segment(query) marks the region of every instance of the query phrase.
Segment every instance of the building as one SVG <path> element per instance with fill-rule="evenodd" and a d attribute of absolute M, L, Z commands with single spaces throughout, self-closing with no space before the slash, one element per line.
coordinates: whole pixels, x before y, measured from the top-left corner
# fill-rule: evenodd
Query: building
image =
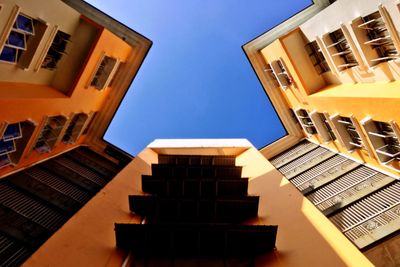
<path fill-rule="evenodd" d="M 123 98 L 152 44 L 150 40 L 82 1 L 15 1 L 1 0 L 0 5 L 0 163 L 1 189 L 1 238 L 0 266 L 16 266 L 24 261 L 53 233 L 58 229 L 130 161 L 132 157 L 103 140 L 103 135 L 113 115 Z"/>
<path fill-rule="evenodd" d="M 396 254 L 398 250 L 398 232 L 397 211 L 400 198 L 396 190 L 400 170 L 399 163 L 400 148 L 398 141 L 400 137 L 399 118 L 397 110 L 399 94 L 397 90 L 399 85 L 398 64 L 400 47 L 399 38 L 400 21 L 398 1 L 371 1 L 339 0 L 332 3 L 317 1 L 310 7 L 243 46 L 245 52 L 266 92 L 287 130 L 288 135 L 260 151 L 322 212 L 370 259 L 376 266 L 395 266 L 399 264 Z"/>
<path fill-rule="evenodd" d="M 55 234 L 45 243 L 26 261 L 25 266 L 61 265 L 100 266 L 186 266 L 306 266 L 323 264 L 327 266 L 372 266 L 359 250 L 317 209 L 303 197 L 265 157 L 245 139 L 196 139 L 168 140 L 156 140 L 140 153 L 113 179 Z M 143 238 L 143 233 L 148 230 L 138 231 L 123 229 L 126 225 L 139 225 L 143 218 L 140 214 L 149 214 L 134 207 L 138 196 L 143 196 L 143 191 L 152 192 L 149 187 L 157 188 L 157 182 L 150 183 L 159 177 L 157 163 L 163 167 L 183 167 L 185 173 L 184 162 L 203 161 L 211 158 L 218 159 L 220 163 L 231 164 L 234 158 L 236 166 L 240 166 L 242 177 L 248 178 L 248 195 L 259 196 L 258 218 L 248 219 L 245 224 L 260 225 L 278 225 L 278 233 L 276 237 L 276 249 L 243 258 L 242 252 L 254 245 L 248 241 L 240 244 L 243 249 L 236 251 L 239 258 L 222 257 L 212 258 L 194 256 L 189 253 L 198 253 L 196 244 L 200 244 L 200 253 L 204 248 L 197 238 L 190 238 L 192 232 L 184 231 L 187 235 L 177 235 L 175 231 L 171 231 L 178 240 L 190 240 L 182 249 L 182 243 L 175 241 L 183 252 L 170 256 L 171 244 L 164 239 L 173 240 L 170 235 L 165 235 L 161 229 L 156 236 L 148 239 L 159 243 L 149 246 Z M 164 201 L 149 210 L 156 210 L 149 218 L 160 217 L 175 218 L 172 214 L 179 210 L 178 215 L 190 216 L 190 209 L 185 211 L 173 204 Z M 211 247 L 218 251 L 224 250 L 219 245 L 218 238 L 214 237 L 207 247 Z M 242 204 L 238 203 L 230 208 L 240 216 L 248 212 L 240 209 Z M 200 163 L 194 163 L 188 167 L 195 167 L 191 172 L 197 172 L 196 167 L 209 167 Z M 144 259 L 140 257 L 150 246 L 152 253 Z M 185 181 L 185 175 L 180 168 L 179 173 L 180 181 Z M 230 210 L 229 204 L 225 203 L 222 211 Z M 168 183 L 166 186 L 161 186 L 159 190 L 171 189 Z M 226 192 L 235 191 L 230 184 Z M 143 247 L 136 245 L 143 240 Z M 133 238 L 132 232 L 136 232 L 137 238 Z M 117 239 L 113 229 L 117 229 Z M 155 257 L 160 254 L 165 258 Z M 188 190 L 194 192 L 190 185 Z M 132 215 L 131 210 L 137 213 Z M 162 170 L 169 172 L 168 168 Z M 195 213 L 200 213 L 200 208 Z M 218 231 L 213 235 L 218 236 Z"/>
<path fill-rule="evenodd" d="M 307 8 L 281 24 L 242 46 L 287 131 L 286 136 L 258 151 L 247 140 L 156 140 L 134 158 L 103 140 L 102 136 L 151 45 L 151 41 L 80 0 L 54 0 L 50 1 L 2 0 L 0 4 L 0 121 L 0 178 L 0 262 L 6 266 L 114 266 L 371 266 L 397 266 L 400 261 L 397 257 L 400 195 L 398 189 L 400 132 L 396 110 L 399 69 L 398 62 L 400 43 L 398 32 L 400 28 L 399 6 L 396 0 L 340 0 L 336 1 L 316 0 Z M 170 199 L 152 201 L 153 208 L 137 205 L 148 196 L 143 191 L 152 192 L 160 190 L 157 172 L 164 165 L 173 165 L 163 171 L 177 173 L 176 165 L 183 165 L 183 182 L 172 187 L 170 180 L 166 185 L 167 191 L 176 190 L 186 198 L 194 194 L 211 196 L 238 191 L 242 193 L 225 202 L 211 201 L 212 219 L 235 219 L 232 214 L 244 216 L 248 225 L 278 225 L 278 234 L 263 244 L 269 248 L 276 247 L 245 260 L 220 257 L 213 259 L 196 257 L 159 259 L 152 257 L 136 258 L 140 246 L 134 238 L 139 232 L 118 232 L 122 225 L 137 225 L 143 222 L 143 213 L 153 220 L 171 218 L 170 212 L 175 210 L 177 218 L 192 216 L 200 218 L 203 211 L 200 201 L 190 203 L 184 198 L 171 205 Z M 255 237 L 238 245 L 230 240 L 247 240 L 228 236 L 226 227 L 218 230 L 207 247 L 201 232 L 178 235 L 173 229 L 166 239 L 144 235 L 143 245 L 164 254 L 164 246 L 174 253 L 192 251 L 249 253 L 258 250 Z M 233 174 L 237 182 L 210 181 L 205 179 L 187 181 L 190 172 L 200 171 L 201 178 L 208 169 L 213 170 L 213 178 L 223 168 L 222 176 Z"/>
<path fill-rule="evenodd" d="M 104 151 L 106 144 L 100 140 L 112 116 L 122 99 L 146 54 L 151 44 L 149 40 L 90 6 L 79 1 L 54 1 L 46 2 L 12 1 L 2 1 L 0 9 L 1 15 L 0 25 L 1 35 L 0 45 L 1 51 L 1 105 L 1 132 L 19 132 L 12 142 L 5 138 L 2 147 L 2 163 L 1 174 L 9 173 L 77 146 L 83 143 L 91 143 L 98 152 Z M 47 9 L 43 10 L 43 4 Z"/>

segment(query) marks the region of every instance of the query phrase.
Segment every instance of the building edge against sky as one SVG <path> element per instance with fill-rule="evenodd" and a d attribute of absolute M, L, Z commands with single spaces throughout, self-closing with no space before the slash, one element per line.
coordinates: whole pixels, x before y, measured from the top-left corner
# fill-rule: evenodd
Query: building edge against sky
<path fill-rule="evenodd" d="M 397 2 L 387 0 L 382 4 L 375 0 L 361 1 L 338 0 L 331 5 L 324 1 L 317 1 L 311 6 L 265 34 L 246 44 L 243 48 L 288 132 L 287 136 L 259 151 L 246 141 L 229 140 L 197 141 L 156 141 L 133 159 L 106 144 L 102 139 L 104 131 L 151 45 L 150 41 L 81 1 L 65 0 L 30 4 L 25 1 L 1 1 L 0 16 L 2 58 L 1 86 L 12 90 L 3 90 L 0 96 L 3 126 L 2 143 L 4 167 L 1 171 L 3 187 L 35 195 L 34 200 L 60 213 L 59 208 L 67 209 L 71 200 L 61 203 L 51 196 L 62 193 L 69 196 L 65 189 L 34 175 L 39 171 L 43 172 L 49 164 L 63 170 L 46 176 L 64 184 L 77 183 L 76 179 L 90 178 L 97 181 L 115 165 L 122 169 L 105 187 L 83 206 L 25 262 L 24 266 L 70 266 L 78 263 L 82 266 L 122 266 L 126 259 L 134 261 L 126 251 L 116 249 L 114 227 L 115 222 L 140 223 L 142 218 L 131 214 L 128 205 L 128 194 L 141 194 L 141 179 L 143 174 L 151 174 L 152 163 L 157 163 L 160 155 L 182 154 L 225 155 L 235 156 L 237 166 L 242 166 L 242 175 L 249 178 L 248 194 L 261 195 L 257 219 L 253 224 L 279 225 L 275 250 L 256 259 L 255 266 L 373 266 L 368 260 L 337 226 L 316 207 L 309 194 L 317 191 L 303 191 L 293 182 L 299 178 L 318 178 L 314 169 L 334 158 L 353 161 L 358 169 L 379 170 L 392 180 L 389 186 L 396 185 L 395 180 L 398 176 L 397 139 L 399 135 L 395 110 L 399 95 L 396 91 L 398 70 L 397 57 L 399 18 Z M 3 213 L 15 216 L 46 233 L 33 217 L 18 215 L 12 202 L 1 208 Z M 12 231 L 9 224 L 0 224 L 1 234 L 6 234 L 17 243 L 31 240 L 14 233 L 27 232 L 17 227 Z M 89 145 L 91 156 L 72 149 Z M 69 153 L 79 154 L 87 165 L 81 166 Z M 39 181 L 48 189 L 35 191 L 39 187 L 29 187 Z M 364 194 L 347 206 L 351 208 L 368 195 Z M 59 10 L 60 14 L 42 12 L 43 5 L 50 10 Z M 371 194 L 386 187 L 381 183 Z M 327 175 L 333 182 L 341 179 Z M 198 266 L 194 263 L 185 262 L 186 266 Z M 74 179 L 64 174 L 74 172 Z M 89 123 L 89 118 L 96 112 L 94 120 Z M 332 182 L 320 186 L 321 190 L 325 188 Z M 368 226 L 373 235 L 376 228 Z M 348 189 L 339 187 L 337 193 Z M 25 178 L 32 182 L 23 182 Z"/>

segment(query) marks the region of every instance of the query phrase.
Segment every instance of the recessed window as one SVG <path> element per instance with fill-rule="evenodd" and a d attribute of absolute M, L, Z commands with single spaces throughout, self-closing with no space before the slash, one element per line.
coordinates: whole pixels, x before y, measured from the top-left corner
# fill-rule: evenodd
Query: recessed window
<path fill-rule="evenodd" d="M 393 41 L 390 35 L 379 11 L 375 12 L 361 18 L 362 23 L 358 25 L 358 28 L 362 30 L 368 39 L 363 44 L 369 46 L 375 51 L 375 55 L 370 55 L 369 60 L 373 63 L 378 63 L 387 61 L 399 58 L 399 55 L 393 43 Z"/>
<path fill-rule="evenodd" d="M 78 113 L 80 114 L 75 114 L 70 122 L 66 131 L 63 138 L 63 142 L 68 143 L 75 143 L 76 141 L 82 133 L 86 124 L 88 117 L 88 115 L 84 113 Z"/>
<path fill-rule="evenodd" d="M 327 142 L 332 141 L 336 139 L 336 137 L 328 121 L 328 115 L 314 111 L 315 112 L 310 113 L 310 117 L 318 133 L 322 138 L 324 142 Z"/>
<path fill-rule="evenodd" d="M 305 46 L 306 52 L 307 50 L 308 55 L 312 62 L 314 67 L 318 74 L 322 74 L 322 73 L 330 71 L 330 69 L 323 54 L 322 54 L 321 50 L 316 41 L 312 41 Z"/>
<path fill-rule="evenodd" d="M 104 55 L 90 83 L 90 86 L 92 86 L 99 90 L 102 90 L 106 88 L 110 83 L 117 69 L 119 64 L 118 60 L 112 57 L 106 56 Z"/>
<path fill-rule="evenodd" d="M 16 147 L 14 139 L 15 140 L 21 138 L 22 138 L 22 134 L 20 125 L 19 123 L 16 123 L 12 124 L 7 124 L 3 127 L 4 131 L 1 139 L 0 140 L 0 155 L 8 154 L 13 152 L 16 151 Z"/>
<path fill-rule="evenodd" d="M 358 65 L 358 62 L 356 60 L 348 42 L 343 33 L 342 29 L 338 29 L 332 32 L 331 32 L 323 37 L 323 39 L 326 45 L 328 52 L 331 56 L 335 65 L 339 71 L 344 71 L 345 69 L 353 67 Z"/>
<path fill-rule="evenodd" d="M 368 154 L 368 155 L 372 157 L 371 151 L 365 136 L 363 135 L 361 127 L 358 122 L 353 116 L 348 117 L 341 116 L 337 114 L 330 117 L 330 120 L 336 129 L 339 135 L 337 137 L 341 143 L 348 151 L 352 151 L 358 149 L 365 150 Z"/>
<path fill-rule="evenodd" d="M 36 142 L 34 149 L 40 153 L 50 152 L 55 146 L 56 145 L 67 119 L 63 116 L 55 116 L 51 117 L 48 117 Z"/>
<path fill-rule="evenodd" d="M 353 123 L 350 118 L 341 116 L 338 122 L 340 123 L 344 126 L 351 140 L 349 141 L 350 145 L 351 145 L 358 148 L 364 148 L 364 145 L 362 140 Z"/>
<path fill-rule="evenodd" d="M 0 143 L 0 168 L 10 165 L 17 165 L 34 131 L 35 127 L 34 123 L 29 120 L 10 124 L 4 123 L 0 135 L 1 136 Z"/>
<path fill-rule="evenodd" d="M 274 84 L 275 87 L 279 87 L 280 86 L 276 77 L 274 74 L 270 64 L 266 64 L 266 66 L 263 71 L 264 71 L 265 74 L 266 72 L 267 79 Z"/>
<path fill-rule="evenodd" d="M 282 89 L 286 89 L 289 85 L 291 85 L 293 81 L 289 73 L 285 64 L 282 59 L 277 59 L 279 60 L 275 60 L 270 63 L 271 68 L 274 75 L 279 84 Z"/>
<path fill-rule="evenodd" d="M 369 119 L 363 122 L 364 127 L 367 132 L 372 145 L 375 150 L 380 162 L 385 163 L 395 160 L 399 160 L 400 156 L 400 146 L 398 138 L 394 129 L 396 126 L 393 124 L 387 122 L 377 121 Z"/>
<path fill-rule="evenodd" d="M 305 109 L 299 109 L 295 111 L 296 116 L 298 119 L 300 123 L 300 124 L 307 135 L 312 135 L 317 133 L 316 130 L 316 129 L 308 113 Z"/>
<path fill-rule="evenodd" d="M 35 34 L 34 31 L 33 20 L 27 16 L 20 14 L 17 17 L 15 22 L 5 43 L 0 55 L 0 60 L 5 61 L 11 63 L 16 63 L 21 56 L 24 51 L 27 50 L 27 42 L 29 38 Z"/>
<path fill-rule="evenodd" d="M 3 135 L 3 139 L 6 141 L 22 138 L 22 133 L 20 123 L 14 123 L 12 124 L 8 124 L 5 130 Z"/>
<path fill-rule="evenodd" d="M 66 55 L 66 51 L 67 45 L 70 41 L 70 35 L 61 31 L 57 31 L 57 32 L 50 47 L 44 60 L 41 66 L 41 68 L 52 70 L 56 69 L 58 63 L 61 59 L 63 55 Z"/>
<path fill-rule="evenodd" d="M 322 113 L 318 113 L 319 117 L 320 117 L 322 122 L 328 133 L 331 139 L 332 140 L 336 140 L 336 136 L 328 121 L 328 116 Z"/>

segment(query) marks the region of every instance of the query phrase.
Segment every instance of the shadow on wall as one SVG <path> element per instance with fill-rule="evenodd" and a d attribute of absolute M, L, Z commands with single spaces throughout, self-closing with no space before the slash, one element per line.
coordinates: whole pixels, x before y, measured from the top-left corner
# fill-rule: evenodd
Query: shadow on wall
<path fill-rule="evenodd" d="M 269 170 L 252 177 L 249 184 L 249 195 L 260 195 L 259 210 L 259 224 L 278 225 L 278 231 L 275 251 L 258 257 L 255 262 L 255 266 L 335 266 L 372 266 L 359 250 L 315 207 L 278 171 L 264 158 L 264 164 Z"/>

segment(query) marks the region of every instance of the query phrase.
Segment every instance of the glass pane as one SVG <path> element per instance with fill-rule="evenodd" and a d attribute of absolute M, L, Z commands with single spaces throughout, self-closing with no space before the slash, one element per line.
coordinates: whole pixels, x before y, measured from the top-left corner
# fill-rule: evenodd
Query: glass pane
<path fill-rule="evenodd" d="M 15 151 L 14 143 L 11 139 L 11 141 L 8 141 L 0 140 L 0 155 L 11 152 Z"/>
<path fill-rule="evenodd" d="M 34 34 L 33 29 L 33 23 L 32 19 L 29 18 L 22 15 L 18 15 L 18 16 L 14 25 L 14 28 L 21 30 L 27 33 Z"/>
<path fill-rule="evenodd" d="M 19 123 L 15 123 L 13 124 L 9 124 L 6 129 L 3 136 L 3 140 L 6 141 L 19 138 L 23 136 L 22 135 L 20 129 Z"/>
<path fill-rule="evenodd" d="M 25 35 L 22 33 L 17 32 L 13 31 L 11 31 L 7 41 L 7 44 L 16 48 L 25 49 Z"/>
<path fill-rule="evenodd" d="M 17 49 L 5 46 L 4 47 L 0 55 L 0 60 L 4 61 L 11 62 L 15 63 L 17 58 Z"/>

